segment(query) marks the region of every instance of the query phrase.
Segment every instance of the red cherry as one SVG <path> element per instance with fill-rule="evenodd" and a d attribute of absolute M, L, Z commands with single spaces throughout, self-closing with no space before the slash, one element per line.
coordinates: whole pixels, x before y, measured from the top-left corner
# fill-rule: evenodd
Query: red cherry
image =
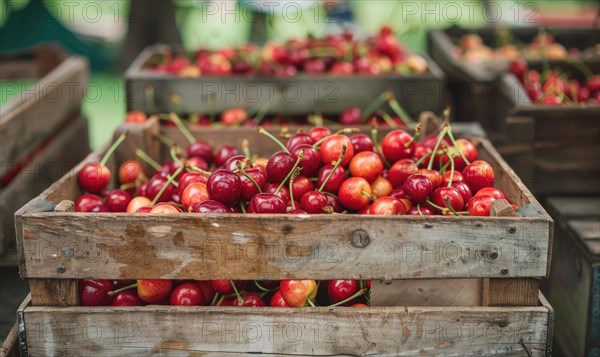
<path fill-rule="evenodd" d="M 224 111 L 221 115 L 220 118 L 221 123 L 225 126 L 230 126 L 239 125 L 248 118 L 248 114 L 245 109 L 241 108 L 233 108 Z"/>
<path fill-rule="evenodd" d="M 270 182 L 277 184 L 283 181 L 292 169 L 296 161 L 296 158 L 292 157 L 292 155 L 282 151 L 280 151 L 272 155 L 267 164 L 267 175 Z"/>
<path fill-rule="evenodd" d="M 301 150 L 304 150 L 304 155 L 300 163 L 301 171 L 302 175 L 308 177 L 312 177 L 316 176 L 319 169 L 321 165 L 321 160 L 320 156 L 319 151 L 313 148 L 312 145 L 304 144 L 299 144 L 291 151 L 292 157 L 298 157 Z"/>
<path fill-rule="evenodd" d="M 423 169 L 419 169 L 416 174 L 420 174 L 426 176 L 431 182 L 433 186 L 433 190 L 441 186 L 443 179 L 442 175 L 436 170 Z"/>
<path fill-rule="evenodd" d="M 460 181 L 458 182 L 454 181 L 451 185 L 451 187 L 455 188 L 461 195 L 463 199 L 463 202 L 468 202 L 473 195 L 471 190 L 468 185 L 464 182 Z"/>
<path fill-rule="evenodd" d="M 325 139 L 322 143 L 320 147 L 321 162 L 324 164 L 329 164 L 338 160 L 342 151 L 342 148 L 345 144 L 346 148 L 346 151 L 343 159 L 342 160 L 341 165 L 345 166 L 349 163 L 354 155 L 354 151 L 353 146 L 350 140 L 347 136 L 343 135 L 331 135 Z"/>
<path fill-rule="evenodd" d="M 407 198 L 416 203 L 424 202 L 433 190 L 433 185 L 431 181 L 428 177 L 423 175 L 417 174 L 411 176 L 406 179 L 403 185 L 403 191 Z"/>
<path fill-rule="evenodd" d="M 338 192 L 339 200 L 343 206 L 351 210 L 359 210 L 368 206 L 371 202 L 372 191 L 368 181 L 360 177 L 351 177 L 343 182 Z"/>
<path fill-rule="evenodd" d="M 477 191 L 474 196 L 478 196 L 487 195 L 491 196 L 497 199 L 506 199 L 506 197 L 503 192 L 496 188 L 492 187 L 486 187 Z"/>
<path fill-rule="evenodd" d="M 370 183 L 374 181 L 378 177 L 382 174 L 384 167 L 383 162 L 379 156 L 376 153 L 368 151 L 369 152 L 362 152 L 355 155 L 350 162 L 349 169 L 352 176 L 358 177 L 362 177 Z"/>
<path fill-rule="evenodd" d="M 234 290 L 231 284 L 230 280 L 211 280 L 211 286 L 215 292 L 221 295 L 227 295 L 234 294 Z M 243 280 L 235 280 L 234 283 L 238 292 L 242 291 L 246 288 L 247 281 Z"/>
<path fill-rule="evenodd" d="M 325 208 L 328 204 L 328 200 L 327 195 L 321 192 L 317 191 L 309 191 L 303 195 L 300 203 L 300 207 L 305 211 L 310 214 L 321 214 L 325 213 Z"/>
<path fill-rule="evenodd" d="M 214 200 L 206 200 L 195 204 L 192 208 L 192 212 L 195 213 L 230 213 L 230 209 L 222 203 Z"/>
<path fill-rule="evenodd" d="M 339 118 L 339 122 L 343 125 L 351 126 L 360 124 L 360 121 L 362 113 L 361 109 L 357 107 L 351 107 L 346 109 L 340 114 Z"/>
<path fill-rule="evenodd" d="M 482 195 L 480 196 L 474 196 L 468 201 L 467 206 L 468 211 L 470 216 L 489 216 L 490 214 L 491 203 L 496 200 L 493 196 Z"/>
<path fill-rule="evenodd" d="M 135 160 L 128 160 L 124 162 L 119 166 L 119 181 L 121 184 L 134 183 L 141 175 L 145 175 L 144 169 L 139 161 Z"/>
<path fill-rule="evenodd" d="M 231 206 L 239 200 L 241 193 L 240 179 L 237 174 L 229 170 L 223 169 L 218 169 L 212 173 L 208 180 L 207 185 L 208 193 L 211 199 L 221 202 L 227 206 Z"/>
<path fill-rule="evenodd" d="M 185 188 L 190 184 L 196 182 L 202 183 L 206 184 L 208 182 L 208 178 L 204 175 L 200 173 L 196 172 L 188 172 L 183 174 L 180 178 L 178 182 L 178 188 L 180 196 Z"/>
<path fill-rule="evenodd" d="M 338 191 L 343 182 L 346 178 L 346 172 L 344 168 L 340 164 L 325 184 L 322 191 L 329 192 L 335 194 L 337 194 Z M 327 178 L 335 166 L 328 164 L 322 167 L 319 171 L 316 186 L 320 187 Z"/>
<path fill-rule="evenodd" d="M 214 289 L 213 289 L 210 281 L 196 281 L 192 282 L 194 283 L 199 287 L 202 292 L 204 299 L 201 305 L 209 305 L 214 297 L 215 293 Z"/>
<path fill-rule="evenodd" d="M 305 193 L 314 190 L 315 186 L 312 181 L 308 178 L 304 176 L 298 176 L 293 180 L 292 187 L 292 196 L 296 199 L 301 199 Z"/>
<path fill-rule="evenodd" d="M 410 209 L 409 210 L 407 214 L 410 215 L 420 216 L 418 215 L 428 216 L 435 215 L 435 211 L 432 209 L 426 206 L 421 205 L 420 207 L 414 206 Z"/>
<path fill-rule="evenodd" d="M 266 306 L 266 304 L 264 300 L 257 293 L 253 292 L 245 292 L 240 295 L 242 300 L 242 301 L 241 305 L 237 298 L 232 302 L 232 306 L 247 307 L 262 307 Z"/>
<path fill-rule="evenodd" d="M 281 295 L 281 291 L 277 290 L 273 295 L 271 298 L 269 305 L 269 306 L 274 307 L 291 307 L 291 306 L 287 304 Z"/>
<path fill-rule="evenodd" d="M 183 205 L 185 210 L 187 211 L 196 204 L 210 199 L 206 183 L 197 182 L 193 182 L 188 185 L 183 191 L 181 195 L 181 202 Z"/>
<path fill-rule="evenodd" d="M 452 182 L 463 182 L 464 180 L 462 175 L 460 171 L 454 171 L 453 175 L 451 171 L 447 171 L 442 174 L 442 181 L 441 186 L 447 186 L 450 180 L 451 174 L 452 176 Z"/>
<path fill-rule="evenodd" d="M 329 299 L 331 303 L 337 303 L 342 301 L 351 297 L 355 294 L 360 290 L 360 283 L 356 280 L 329 280 L 327 283 L 327 291 Z M 343 304 L 342 306 L 349 306 L 357 302 L 357 298 Z"/>
<path fill-rule="evenodd" d="M 355 155 L 361 152 L 368 151 L 373 151 L 374 145 L 372 140 L 367 135 L 363 134 L 356 134 L 350 137 L 350 141 L 351 141 L 353 146 Z"/>
<path fill-rule="evenodd" d="M 279 185 L 277 184 L 270 184 L 267 188 L 264 193 L 270 193 L 280 197 L 286 203 L 290 201 L 290 194 L 288 188 L 284 186 L 280 188 L 278 193 L 275 193 L 279 187 Z"/>
<path fill-rule="evenodd" d="M 142 301 L 151 304 L 155 304 L 163 302 L 169 295 L 173 287 L 173 284 L 171 280 L 137 280 L 137 289 L 138 295 Z"/>
<path fill-rule="evenodd" d="M 89 212 L 95 207 L 103 204 L 102 198 L 94 194 L 84 194 L 79 196 L 75 202 L 75 212 Z"/>
<path fill-rule="evenodd" d="M 311 129 L 308 133 L 308 134 L 315 143 L 324 138 L 331 135 L 333 133 L 328 128 L 320 126 L 318 126 L 311 128 Z"/>
<path fill-rule="evenodd" d="M 265 214 L 269 214 L 286 213 L 287 209 L 287 203 L 283 199 L 278 196 L 274 194 L 268 193 L 259 193 L 252 198 L 248 206 L 248 213 Z"/>
<path fill-rule="evenodd" d="M 153 200 L 167 183 L 168 181 L 166 173 L 160 173 L 153 176 L 148 182 L 146 189 L 146 196 L 151 200 Z M 173 195 L 178 189 L 170 183 L 167 187 L 159 197 L 157 202 L 165 202 L 170 201 Z"/>
<path fill-rule="evenodd" d="M 267 176 L 262 170 L 255 168 L 249 168 L 245 169 L 245 173 L 255 181 L 253 183 L 249 178 L 239 172 L 238 174 L 240 177 L 241 193 L 240 197 L 242 201 L 247 202 L 251 200 L 253 196 L 257 194 L 266 190 L 267 184 Z M 259 188 L 256 187 L 255 183 L 257 184 Z"/>
<path fill-rule="evenodd" d="M 126 212 L 127 207 L 131 200 L 131 196 L 128 192 L 118 189 L 110 191 L 106 194 L 105 199 L 105 205 L 108 207 L 110 211 L 115 212 Z"/>
<path fill-rule="evenodd" d="M 306 145 L 313 145 L 314 143 L 313 139 L 307 134 L 305 133 L 300 132 L 289 136 L 291 137 L 287 140 L 286 145 L 287 149 L 291 152 L 299 145 L 305 144 Z"/>
<path fill-rule="evenodd" d="M 454 211 L 461 211 L 464 207 L 464 202 L 463 197 L 458 190 L 452 187 L 441 187 L 436 189 L 435 189 L 431 195 L 431 201 L 436 205 L 442 207 L 447 207 L 445 199 L 447 199 L 450 205 Z"/>
<path fill-rule="evenodd" d="M 384 196 L 377 199 L 370 205 L 369 214 L 376 215 L 398 215 L 399 213 L 404 214 L 408 211 L 402 202 L 395 198 L 390 196 Z"/>
<path fill-rule="evenodd" d="M 110 170 L 106 166 L 99 163 L 86 163 L 79 173 L 78 179 L 80 187 L 84 190 L 93 193 L 101 193 L 107 186 L 110 181 L 111 177 Z"/>
<path fill-rule="evenodd" d="M 238 150 L 232 146 L 228 145 L 224 145 L 220 147 L 219 148 L 214 158 L 214 161 L 217 167 L 221 167 L 229 158 L 233 156 L 238 155 Z"/>
<path fill-rule="evenodd" d="M 188 157 L 199 157 L 203 159 L 208 163 L 212 163 L 214 160 L 213 147 L 208 142 L 202 141 L 198 141 L 191 144 L 187 149 Z"/>
<path fill-rule="evenodd" d="M 189 282 L 191 283 L 185 283 L 178 286 L 171 292 L 169 302 L 170 300 L 170 305 L 191 306 L 197 306 L 201 305 L 204 301 L 204 297 L 200 288 L 196 284 Z"/>
<path fill-rule="evenodd" d="M 401 159 L 410 158 L 414 152 L 415 144 L 412 140 L 414 139 L 410 134 L 403 130 L 393 130 L 386 135 L 383 140 L 381 146 L 382 153 L 388 162 L 392 164 Z"/>
<path fill-rule="evenodd" d="M 393 187 L 397 187 L 401 186 L 408 177 L 416 173 L 417 173 L 418 169 L 415 163 L 412 159 L 402 159 L 395 162 L 389 170 L 387 178 L 389 180 Z"/>
<path fill-rule="evenodd" d="M 464 180 L 469 186 L 475 192 L 485 187 L 492 187 L 494 182 L 494 173 L 493 169 L 490 164 L 481 160 L 477 160 L 466 166 L 462 173 Z"/>
<path fill-rule="evenodd" d="M 139 297 L 136 290 L 132 289 L 128 289 L 130 290 L 125 290 L 115 294 L 112 298 L 111 306 L 142 306 L 145 304 Z"/>
<path fill-rule="evenodd" d="M 79 300 L 81 306 L 106 306 L 110 305 L 112 297 L 108 294 L 112 289 L 112 283 L 108 280 L 99 280 L 83 279 L 78 281 L 79 289 Z"/>

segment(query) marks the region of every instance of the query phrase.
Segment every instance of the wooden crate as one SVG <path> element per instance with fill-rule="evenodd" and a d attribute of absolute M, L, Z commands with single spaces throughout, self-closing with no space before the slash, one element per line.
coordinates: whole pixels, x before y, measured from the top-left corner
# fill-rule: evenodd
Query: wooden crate
<path fill-rule="evenodd" d="M 560 348 L 566 355 L 575 356 L 594 356 L 600 354 L 600 197 L 552 197 L 547 200 L 547 207 L 557 222 L 554 243 L 554 249 L 555 253 L 552 259 L 552 267 L 549 279 L 546 284 L 545 290 L 550 301 L 557 310 L 555 339 Z"/>
<path fill-rule="evenodd" d="M 500 82 L 504 108 L 512 108 L 507 111 L 508 116 L 504 122 L 503 137 L 499 150 L 535 195 L 541 197 L 556 195 L 600 194 L 600 162 L 597 158 L 600 154 L 600 120 L 600 106 L 566 107 L 556 107 L 531 103 L 524 88 L 513 75 L 503 75 Z"/>
<path fill-rule="evenodd" d="M 276 354 L 341 354 L 364 353 L 398 355 L 400 337 L 411 341 L 411 329 L 400 330 L 401 325 L 431 321 L 432 325 L 464 322 L 476 331 L 510 327 L 522 332 L 521 338 L 506 343 L 499 340 L 455 343 L 430 340 L 410 342 L 407 354 L 484 354 L 492 348 L 504 353 L 544 355 L 550 351 L 552 311 L 538 295 L 539 280 L 548 274 L 553 222 L 487 140 L 478 137 L 480 157 L 495 166 L 498 187 L 503 190 L 511 201 L 523 207 L 518 210 L 519 216 L 504 216 L 508 212 L 494 207 L 496 217 L 400 217 L 325 215 L 206 215 L 182 214 L 173 216 L 116 214 L 88 214 L 71 212 L 74 200 L 81 192 L 75 175 L 86 162 L 98 160 L 105 150 L 93 153 L 75 169 L 16 213 L 21 277 L 29 279 L 32 299 L 21 308 L 27 349 L 33 356 L 71 348 L 97 348 L 96 354 L 113 354 L 118 349 L 123 353 L 210 352 L 214 355 L 255 351 Z M 135 310 L 105 308 L 93 309 L 78 307 L 77 278 L 227 279 L 373 279 L 374 308 L 359 311 L 345 308 L 231 310 L 210 307 L 196 308 L 147 307 Z M 231 343 L 194 339 L 203 332 L 197 328 L 225 322 L 234 314 L 243 322 L 257 322 L 266 326 L 287 321 L 307 329 L 314 324 L 331 322 L 341 341 L 312 341 L 306 336 L 297 343 L 281 340 Z M 30 339 L 40 326 L 55 326 L 58 322 L 80 326 L 88 313 L 95 314 L 105 327 L 115 321 L 133 322 L 143 332 L 140 340 L 107 345 L 102 341 L 86 347 L 78 337 L 68 347 L 61 341 L 54 345 L 45 337 Z M 160 128 L 155 118 L 142 125 L 124 124 L 115 135 L 126 129 L 130 134 L 108 163 L 109 167 L 134 157 L 133 149 L 139 147 L 157 159 L 166 157 L 166 148 L 153 138 L 160 132 L 183 144 L 183 137 L 173 128 Z M 277 147 L 253 130 L 234 128 L 193 130 L 195 137 L 238 146 L 245 137 L 257 153 L 273 152 Z M 453 127 L 458 136 L 482 132 L 477 124 L 457 124 Z M 421 286 L 435 286 L 436 298 L 411 300 L 426 291 Z M 460 286 L 455 299 L 445 299 L 438 292 Z M 195 328 L 183 332 L 184 323 L 172 323 L 188 317 Z M 30 330 L 26 327 L 32 321 L 41 321 Z M 135 316 L 134 310 L 152 317 Z M 129 313 L 133 320 L 121 319 Z M 510 320 L 512 312 L 521 316 Z M 355 340 L 357 345 L 342 347 Z"/>
<path fill-rule="evenodd" d="M 40 193 L 74 166 L 89 153 L 89 148 L 86 119 L 81 116 L 81 106 L 84 87 L 87 83 L 87 62 L 81 58 L 68 56 L 56 47 L 41 46 L 33 50 L 6 55 L 0 58 L 1 68 L 0 79 L 16 86 L 23 80 L 35 80 L 31 87 L 10 99 L 0 110 L 0 138 L 2 142 L 0 175 L 3 176 L 22 163 L 26 164 L 12 180 L 0 192 L 2 227 L 0 231 L 0 265 L 16 265 L 16 253 L 13 215 L 16 210 Z"/>
<path fill-rule="evenodd" d="M 0 348 L 0 357 L 15 357 L 20 356 L 20 351 L 18 339 L 18 332 L 17 323 L 15 323 L 9 331 L 7 335 Z"/>

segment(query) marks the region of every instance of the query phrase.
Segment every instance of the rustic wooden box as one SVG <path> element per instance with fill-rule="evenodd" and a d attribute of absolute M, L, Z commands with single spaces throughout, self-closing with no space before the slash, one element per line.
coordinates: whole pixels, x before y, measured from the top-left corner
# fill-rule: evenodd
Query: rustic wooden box
<path fill-rule="evenodd" d="M 545 288 L 548 298 L 556 309 L 556 329 L 555 339 L 560 348 L 566 355 L 575 356 L 594 356 L 600 353 L 600 197 L 552 197 L 547 200 L 547 208 L 557 221 L 551 272 Z"/>
<path fill-rule="evenodd" d="M 11 99 L 0 109 L 0 138 L 2 142 L 0 175 L 3 176 L 21 162 L 27 163 L 10 183 L 0 191 L 2 228 L 0 232 L 0 265 L 16 265 L 15 234 L 13 220 L 14 212 L 66 173 L 89 153 L 87 122 L 81 115 L 81 105 L 84 87 L 87 83 L 87 62 L 81 58 L 67 56 L 56 47 L 39 47 L 34 50 L 5 56 L 1 58 L 0 78 L 6 82 L 36 79 L 35 83 L 29 88 Z"/>
<path fill-rule="evenodd" d="M 15 323 L 9 331 L 0 348 L 0 356 L 5 357 L 15 357 L 20 356 L 20 352 L 18 340 L 18 332 L 17 323 Z"/>
<path fill-rule="evenodd" d="M 402 340 L 407 341 L 406 354 L 485 354 L 489 352 L 544 355 L 551 349 L 552 310 L 538 295 L 539 279 L 548 275 L 553 222 L 487 140 L 478 137 L 480 156 L 495 167 L 498 185 L 514 203 L 524 206 L 518 211 L 520 216 L 503 216 L 505 212 L 496 212 L 499 217 L 401 217 L 318 215 L 209 215 L 181 214 L 176 216 L 72 213 L 72 202 L 80 193 L 76 174 L 84 163 L 100 159 L 104 150 L 92 153 L 85 161 L 18 212 L 20 275 L 30 281 L 31 299 L 24 304 L 20 315 L 24 320 L 22 341 L 31 355 L 94 348 L 96 354 L 132 353 L 242 353 L 253 351 L 276 354 L 399 354 L 403 349 Z M 373 279 L 373 307 L 359 311 L 345 308 L 324 308 L 295 310 L 251 309 L 147 307 L 137 309 L 89 308 L 77 307 L 77 278 L 222 279 Z M 125 124 L 119 130 L 130 134 L 110 161 L 109 166 L 134 157 L 133 149 L 139 147 L 155 158 L 165 157 L 166 149 L 153 137 L 160 132 L 183 144 L 183 137 L 176 129 L 163 127 L 154 118 L 141 125 Z M 280 337 L 255 342 L 237 339 L 220 341 L 221 335 L 198 339 L 205 329 L 227 322 L 265 325 L 290 323 L 303 330 L 304 335 L 296 342 Z M 55 326 L 64 326 L 65 331 L 77 330 L 87 319 L 98 321 L 102 340 L 110 335 L 105 329 L 121 320 L 125 329 L 135 326 L 139 339 L 115 343 L 101 340 L 90 344 L 75 336 L 67 347 L 62 337 L 52 341 L 43 334 L 61 335 Z M 194 136 L 223 144 L 239 145 L 246 137 L 253 151 L 260 153 L 273 152 L 277 147 L 253 130 L 234 128 L 194 130 Z M 402 324 L 414 326 L 421 335 L 427 328 L 456 322 L 485 335 L 490 328 L 511 341 L 501 339 L 462 341 L 423 340 Z M 457 124 L 452 127 L 459 136 L 482 132 L 477 124 Z M 320 338 L 315 341 L 308 331 L 314 325 Z M 340 338 L 334 341 L 324 340 L 333 333 Z M 451 300 L 445 292 L 456 289 Z"/>

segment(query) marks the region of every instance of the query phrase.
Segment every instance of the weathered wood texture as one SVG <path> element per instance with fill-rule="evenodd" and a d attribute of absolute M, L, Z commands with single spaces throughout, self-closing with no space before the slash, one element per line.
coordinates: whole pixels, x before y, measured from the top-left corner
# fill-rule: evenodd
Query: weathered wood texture
<path fill-rule="evenodd" d="M 0 348 L 0 357 L 16 357 L 20 356 L 19 350 L 18 339 L 18 333 L 17 324 L 15 323 L 9 332 L 2 344 Z"/>
<path fill-rule="evenodd" d="M 15 238 L 14 213 L 21 207 L 49 187 L 52 183 L 65 175 L 87 155 L 90 150 L 89 145 L 87 120 L 83 117 L 77 117 L 61 125 L 62 129 L 56 136 L 52 137 L 48 143 L 39 154 L 35 156 L 31 162 L 21 170 L 11 183 L 0 191 L 0 205 L 2 209 L 0 213 L 0 218 L 2 222 L 0 232 L 1 243 L 0 250 L 0 265 L 7 266 L 17 266 L 17 252 Z"/>
<path fill-rule="evenodd" d="M 80 191 L 77 187 L 76 169 L 17 213 L 22 276 L 29 278 L 94 278 L 255 279 L 263 278 L 276 279 L 299 278 L 323 279 L 338 278 L 356 279 L 361 278 L 406 279 L 423 278 L 516 277 L 544 277 L 548 268 L 550 231 L 553 222 L 543 210 L 526 217 L 402 217 L 307 215 L 208 215 L 182 214 L 174 216 L 115 214 L 48 213 L 63 199 L 75 200 Z M 491 162 L 496 171 L 497 184 L 516 205 L 536 205 L 536 201 L 486 140 L 480 139 L 480 157 Z M 237 130 L 237 136 L 226 130 L 199 130 L 193 133 L 198 137 L 211 137 L 220 144 L 236 143 L 246 136 L 258 146 L 258 151 L 270 148 L 270 142 L 252 132 Z M 97 151 L 83 162 L 95 160 L 103 154 Z M 137 137 L 133 129 L 125 142 Z M 120 159 L 125 159 L 126 154 L 119 150 Z M 57 267 L 64 267 L 63 273 L 58 272 Z"/>
<path fill-rule="evenodd" d="M 372 307 L 368 309 L 336 308 L 307 308 L 301 309 L 190 307 L 153 306 L 120 308 L 116 307 L 98 308 L 72 307 L 61 308 L 24 306 L 18 315 L 23 319 L 21 340 L 30 356 L 62 355 L 67 354 L 104 356 L 163 355 L 240 355 L 254 353 L 285 355 L 308 355 L 337 356 L 341 355 L 416 356 L 481 356 L 485 355 L 524 356 L 545 356 L 550 355 L 552 310 L 540 293 L 540 306 L 524 307 Z"/>
<path fill-rule="evenodd" d="M 552 259 L 552 269 L 549 279 L 545 285 L 545 290 L 552 305 L 556 307 L 556 340 L 566 355 L 577 356 L 581 355 L 592 356 L 600 352 L 600 255 L 597 250 L 600 243 L 600 197 L 552 197 L 547 200 L 548 209 L 557 222 L 554 243 L 555 254 Z"/>

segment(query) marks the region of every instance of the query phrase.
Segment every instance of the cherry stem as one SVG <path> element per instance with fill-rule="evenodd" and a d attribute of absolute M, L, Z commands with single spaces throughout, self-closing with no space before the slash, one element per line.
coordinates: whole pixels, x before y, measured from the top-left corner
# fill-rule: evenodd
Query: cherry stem
<path fill-rule="evenodd" d="M 142 150 L 140 149 L 135 149 L 135 154 L 147 164 L 153 168 L 157 171 L 161 169 L 161 165 L 156 161 L 153 159 Z"/>
<path fill-rule="evenodd" d="M 430 201 L 432 200 L 427 199 L 425 202 L 427 203 L 435 208 L 436 208 L 442 211 L 448 210 L 448 208 L 439 206 L 435 204 L 432 202 Z"/>
<path fill-rule="evenodd" d="M 373 125 L 370 130 L 371 138 L 377 153 L 382 159 L 383 163 L 384 163 L 385 167 L 389 168 L 391 166 L 389 162 L 383 154 L 379 145 L 377 137 L 378 133 L 378 131 L 377 126 Z"/>
<path fill-rule="evenodd" d="M 420 208 L 420 204 L 421 203 L 417 204 L 416 209 L 417 207 L 417 212 L 418 212 L 420 216 L 424 216 L 424 215 L 421 210 Z"/>
<path fill-rule="evenodd" d="M 238 301 L 238 305 L 242 306 L 241 305 L 245 302 L 244 301 L 239 292 L 235 284 L 232 280 L 229 280 L 230 283 L 234 291 L 235 295 L 236 296 Z"/>
<path fill-rule="evenodd" d="M 431 170 L 432 169 L 435 156 L 444 137 L 447 133 L 449 128 L 445 126 L 440 133 L 437 140 L 433 150 L 428 164 L 427 169 Z"/>
<path fill-rule="evenodd" d="M 394 121 L 390 115 L 383 111 L 379 111 L 376 113 L 378 113 L 390 128 L 397 128 L 398 126 Z"/>
<path fill-rule="evenodd" d="M 252 182 L 252 183 L 260 194 L 262 191 L 260 187 L 256 181 L 249 175 L 247 173 L 242 165 L 243 164 L 239 161 L 238 160 L 236 167 L 237 165 L 237 170 L 245 177 Z"/>
<path fill-rule="evenodd" d="M 415 162 L 415 166 L 417 166 L 417 167 L 423 163 L 426 159 L 432 155 L 433 155 L 433 151 L 431 152 L 429 152 L 424 155 L 418 160 Z"/>
<path fill-rule="evenodd" d="M 169 116 L 170 120 L 175 123 L 177 127 L 190 144 L 192 144 L 196 142 L 196 140 L 193 136 L 189 130 L 181 120 L 175 113 L 171 113 Z"/>
<path fill-rule="evenodd" d="M 193 164 L 189 163 L 186 163 L 186 167 L 188 171 L 196 172 L 202 174 L 207 177 L 211 177 L 210 176 L 212 173 L 203 169 L 199 168 Z"/>
<path fill-rule="evenodd" d="M 360 119 L 361 122 L 365 122 L 369 117 L 370 115 L 376 111 L 387 101 L 391 98 L 393 97 L 392 92 L 388 90 L 386 90 L 374 99 L 367 107 L 362 113 Z"/>
<path fill-rule="evenodd" d="M 239 203 L 241 212 L 244 214 L 246 214 L 247 213 L 243 202 L 240 201 Z"/>
<path fill-rule="evenodd" d="M 223 295 L 221 296 L 220 296 L 218 300 L 215 303 L 215 305 L 220 305 L 225 298 L 225 296 Z M 217 293 L 216 295 L 218 295 Z"/>
<path fill-rule="evenodd" d="M 458 146 L 451 130 L 449 126 L 448 128 L 448 136 L 450 139 L 454 147 L 458 152 L 461 157 L 465 163 L 466 165 L 470 165 L 470 161 L 465 157 L 464 153 L 460 150 Z"/>
<path fill-rule="evenodd" d="M 212 300 L 211 301 L 210 306 L 215 306 L 215 304 L 219 296 L 219 293 L 216 293 L 215 291 L 215 293 Z"/>
<path fill-rule="evenodd" d="M 447 153 L 447 155 L 450 161 L 450 178 L 449 176 L 447 187 L 451 187 L 454 177 L 455 170 L 455 166 L 454 159 L 450 153 Z"/>
<path fill-rule="evenodd" d="M 145 88 L 145 98 L 149 113 L 155 113 L 156 111 L 155 101 L 154 96 L 154 87 L 151 85 L 147 85 Z"/>
<path fill-rule="evenodd" d="M 332 134 L 333 135 L 346 134 L 359 133 L 361 129 L 355 128 L 344 128 L 339 130 Z M 324 141 L 330 137 L 329 135 L 322 138 L 315 143 L 313 144 L 313 148 L 318 149 Z"/>
<path fill-rule="evenodd" d="M 373 201 L 376 199 L 374 195 L 370 194 L 364 190 L 361 190 L 360 193 L 365 196 L 369 197 L 370 200 Z"/>
<path fill-rule="evenodd" d="M 162 186 L 160 190 L 155 196 L 151 202 L 151 205 L 154 206 L 157 202 L 160 197 L 165 191 L 170 184 L 173 184 L 176 188 L 177 186 L 173 179 L 179 175 L 184 169 L 186 165 L 180 165 L 175 172 L 171 175 L 167 177 L 167 182 Z"/>
<path fill-rule="evenodd" d="M 261 107 L 254 119 L 255 119 L 256 125 L 260 125 L 260 124 L 266 115 L 269 110 L 280 101 L 283 97 L 279 92 L 278 94 L 274 101 L 272 102 L 267 102 L 261 106 Z"/>
<path fill-rule="evenodd" d="M 312 307 L 316 307 L 312 300 L 309 298 L 307 298 L 307 302 L 309 306 L 310 305 Z"/>
<path fill-rule="evenodd" d="M 174 111 L 180 113 L 181 113 L 181 98 L 178 94 L 174 93 L 173 92 L 170 96 L 170 99 L 173 104 Z"/>
<path fill-rule="evenodd" d="M 127 135 L 127 131 L 126 133 L 121 134 L 118 138 L 111 146 L 107 151 L 100 161 L 100 165 L 104 166 L 110 157 L 122 142 L 126 139 Z"/>
<path fill-rule="evenodd" d="M 421 133 L 421 129 L 422 127 L 420 123 L 415 126 L 415 133 L 411 140 L 404 144 L 404 147 L 407 148 L 418 139 Z"/>
<path fill-rule="evenodd" d="M 294 201 L 293 192 L 293 184 L 294 180 L 298 177 L 301 171 L 299 168 L 296 168 L 290 178 L 289 183 L 289 187 L 290 201 L 292 209 L 294 210 L 296 209 Z"/>
<path fill-rule="evenodd" d="M 317 114 L 313 115 L 309 115 L 307 118 L 307 122 L 315 126 L 323 126 L 324 124 L 324 120 L 322 116 L 323 115 Z"/>
<path fill-rule="evenodd" d="M 126 190 L 134 188 L 137 188 L 139 185 L 139 183 L 137 179 L 136 182 L 132 182 L 120 185 L 119 188 L 122 190 Z"/>
<path fill-rule="evenodd" d="M 388 104 L 390 107 L 394 112 L 407 126 L 415 122 L 415 121 L 408 113 L 399 103 L 393 96 L 388 100 Z"/>
<path fill-rule="evenodd" d="M 121 288 L 111 291 L 110 290 L 107 294 L 110 296 L 113 296 L 123 291 L 135 288 L 137 287 L 137 282 L 135 283 Z"/>
<path fill-rule="evenodd" d="M 175 145 L 174 145 L 170 147 L 169 153 L 174 162 L 180 163 L 181 165 L 182 161 L 182 158 L 178 156 L 179 152 L 179 148 Z"/>
<path fill-rule="evenodd" d="M 332 169 L 321 185 L 317 191 L 320 192 L 322 191 L 326 184 L 332 176 L 343 160 L 347 149 L 346 145 L 342 145 L 342 148 L 339 156 L 337 161 L 334 164 Z"/>
<path fill-rule="evenodd" d="M 285 184 L 291 177 L 298 167 L 303 158 L 304 154 L 304 149 L 302 149 L 298 154 L 298 155 L 297 159 L 292 168 L 288 173 L 284 179 L 280 184 L 276 190 L 274 194 L 277 195 L 283 187 Z"/>
<path fill-rule="evenodd" d="M 277 138 L 269 132 L 262 127 L 258 127 L 257 130 L 260 134 L 267 136 L 269 138 L 274 142 L 285 152 L 289 154 L 290 154 L 290 152 L 288 148 Z"/>
<path fill-rule="evenodd" d="M 255 279 L 254 283 L 257 288 L 265 293 L 266 293 L 278 290 L 280 288 L 276 287 L 272 289 L 268 289 L 263 286 L 257 281 Z"/>
<path fill-rule="evenodd" d="M 246 157 L 251 158 L 251 153 L 249 147 L 249 143 L 248 139 L 244 138 L 242 141 L 241 147 L 243 153 Z"/>
<path fill-rule="evenodd" d="M 351 296 L 343 300 L 328 306 L 329 307 L 333 307 L 342 305 L 364 294 L 369 289 L 365 288 L 363 288 L 361 289 Z"/>
<path fill-rule="evenodd" d="M 451 205 L 450 202 L 450 200 L 448 196 L 447 196 L 445 197 L 444 198 L 444 202 L 446 206 L 446 207 L 449 211 L 455 215 L 459 215 L 458 214 Z"/>

